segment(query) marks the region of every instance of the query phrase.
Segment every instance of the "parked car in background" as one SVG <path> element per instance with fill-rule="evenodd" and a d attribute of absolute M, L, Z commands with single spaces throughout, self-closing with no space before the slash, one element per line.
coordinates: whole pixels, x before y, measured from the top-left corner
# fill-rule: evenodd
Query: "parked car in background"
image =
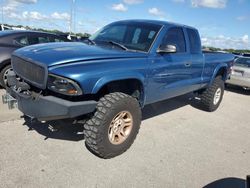
<path fill-rule="evenodd" d="M 11 70 L 11 54 L 17 49 L 21 48 L 25 46 L 44 43 L 55 42 L 65 42 L 69 41 L 69 40 L 63 37 L 53 34 L 41 32 L 31 31 L 25 31 L 9 30 L 7 31 L 1 31 L 0 34 L 0 84 L 2 87 L 6 87 L 7 77 L 8 72 Z"/>
<path fill-rule="evenodd" d="M 2 23 L 0 26 L 0 31 L 9 30 L 10 30 L 12 29 L 8 27 L 3 25 Z"/>
<path fill-rule="evenodd" d="M 73 42 L 83 42 L 87 43 L 90 41 L 86 40 L 88 37 L 83 37 L 75 35 L 65 34 L 60 34 L 60 36 L 64 37 Z"/>
<path fill-rule="evenodd" d="M 242 56 L 245 57 L 250 57 L 250 53 L 243 53 Z"/>
<path fill-rule="evenodd" d="M 245 89 L 249 89 L 250 87 L 250 57 L 238 57 L 235 61 L 235 63 L 233 67 L 232 68 L 232 72 L 230 78 L 225 82 L 228 84 L 239 86 L 243 87 Z"/>
<path fill-rule="evenodd" d="M 9 26 L 2 24 L 0 26 L 1 26 L 0 29 L 0 31 L 11 30 L 27 30 L 23 27 L 19 27 Z"/>
<path fill-rule="evenodd" d="M 232 53 L 236 56 L 241 56 L 246 57 L 250 57 L 250 53 Z"/>

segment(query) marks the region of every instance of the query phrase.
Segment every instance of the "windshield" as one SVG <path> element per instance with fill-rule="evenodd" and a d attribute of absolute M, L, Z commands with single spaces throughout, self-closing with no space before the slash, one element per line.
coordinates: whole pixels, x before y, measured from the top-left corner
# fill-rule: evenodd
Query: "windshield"
<path fill-rule="evenodd" d="M 250 58 L 238 58 L 235 63 L 235 65 L 245 67 L 250 67 Z"/>
<path fill-rule="evenodd" d="M 117 23 L 111 24 L 103 28 L 90 37 L 90 40 L 92 40 L 96 43 L 110 42 L 110 41 L 118 43 L 130 50 L 137 50 L 141 51 L 148 52 L 154 40 L 162 26 L 161 25 L 146 23 L 137 22 L 139 23 Z"/>

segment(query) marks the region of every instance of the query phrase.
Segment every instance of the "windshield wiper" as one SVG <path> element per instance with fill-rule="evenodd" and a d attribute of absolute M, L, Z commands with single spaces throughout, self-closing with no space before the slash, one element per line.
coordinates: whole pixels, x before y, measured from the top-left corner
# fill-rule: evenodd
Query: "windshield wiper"
<path fill-rule="evenodd" d="M 119 43 L 115 42 L 111 40 L 109 41 L 104 41 L 106 42 L 113 45 L 117 46 L 124 50 L 128 51 L 129 49 L 123 45 Z"/>
<path fill-rule="evenodd" d="M 86 40 L 93 45 L 96 45 L 95 41 L 92 40 L 88 38 L 84 39 Z"/>

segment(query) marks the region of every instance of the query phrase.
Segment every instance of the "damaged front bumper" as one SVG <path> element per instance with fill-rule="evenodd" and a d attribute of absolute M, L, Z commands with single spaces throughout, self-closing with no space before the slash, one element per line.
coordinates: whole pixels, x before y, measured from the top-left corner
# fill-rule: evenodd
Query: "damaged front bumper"
<path fill-rule="evenodd" d="M 15 86 L 11 86 L 6 89 L 7 93 L 1 97 L 4 104 L 8 104 L 9 109 L 18 108 L 23 114 L 32 118 L 36 118 L 40 121 L 46 121 L 63 119 L 74 118 L 93 112 L 96 108 L 97 102 L 93 100 L 73 102 L 53 96 L 44 96 L 33 92 L 27 91 L 22 91 Z"/>

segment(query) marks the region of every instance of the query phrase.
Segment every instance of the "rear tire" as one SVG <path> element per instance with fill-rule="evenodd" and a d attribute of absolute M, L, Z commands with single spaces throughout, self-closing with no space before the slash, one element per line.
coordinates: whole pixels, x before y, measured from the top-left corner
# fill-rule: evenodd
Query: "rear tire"
<path fill-rule="evenodd" d="M 11 65 L 8 65 L 4 67 L 0 72 L 0 85 L 4 88 L 6 88 L 7 84 L 6 86 L 7 82 L 7 75 L 10 70 L 12 70 L 12 69 Z"/>
<path fill-rule="evenodd" d="M 216 110 L 219 106 L 223 98 L 225 85 L 223 81 L 221 76 L 217 76 L 219 77 L 216 77 L 211 85 L 200 95 L 201 103 L 203 109 L 209 112 L 212 112 Z"/>
<path fill-rule="evenodd" d="M 134 98 L 126 94 L 118 92 L 114 92 L 116 93 L 111 93 L 102 97 L 97 105 L 96 111 L 92 117 L 85 123 L 84 127 L 85 143 L 87 147 L 90 151 L 96 155 L 101 158 L 112 158 L 117 156 L 121 154 L 127 150 L 131 146 L 135 139 L 139 131 L 140 126 L 141 122 L 141 110 L 138 101 Z"/>

